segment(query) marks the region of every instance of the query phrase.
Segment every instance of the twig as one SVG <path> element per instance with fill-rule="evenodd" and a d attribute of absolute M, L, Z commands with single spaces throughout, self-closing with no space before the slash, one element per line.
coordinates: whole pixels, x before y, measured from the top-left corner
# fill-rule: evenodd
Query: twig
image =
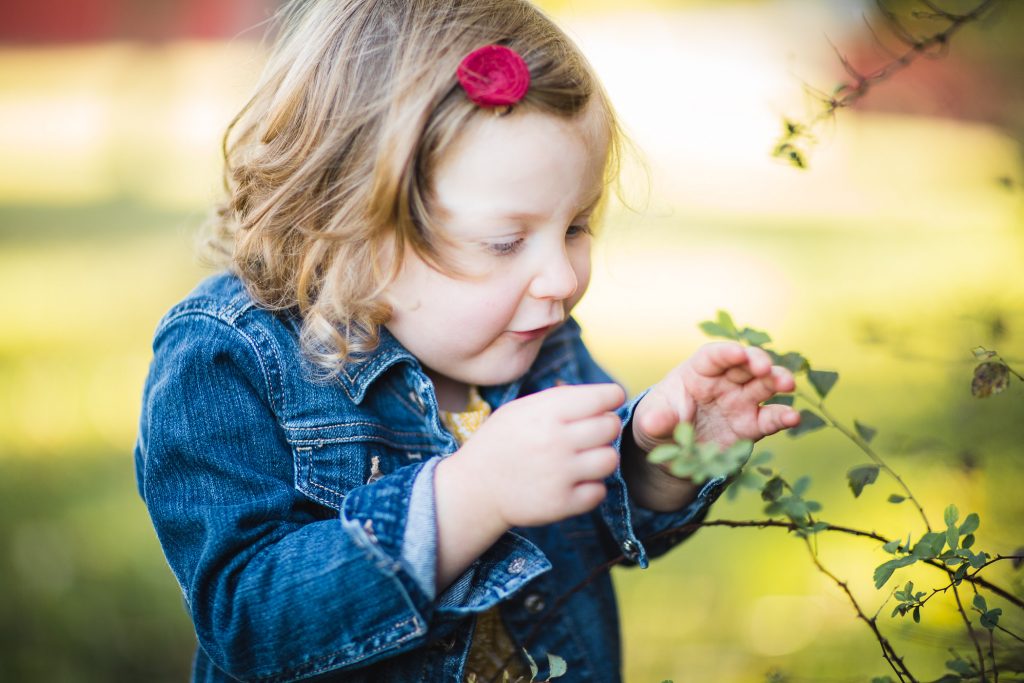
<path fill-rule="evenodd" d="M 857 613 L 858 618 L 865 622 L 874 634 L 882 649 L 883 656 L 896 674 L 900 681 L 908 680 L 912 683 L 916 683 L 916 680 L 903 662 L 903 658 L 899 657 L 891 644 L 878 628 L 876 619 L 867 617 L 846 584 L 824 567 L 811 548 L 809 542 L 805 539 L 808 550 L 813 562 L 821 572 L 833 580 L 846 594 Z"/>
<path fill-rule="evenodd" d="M 877 0 L 877 4 L 896 38 L 908 48 L 901 54 L 892 53 L 878 38 L 869 23 L 868 28 L 884 51 L 890 54 L 891 60 L 871 73 L 863 74 L 833 45 L 840 62 L 850 79 L 839 84 L 833 91 L 833 95 L 820 98 L 825 105 L 823 111 L 806 123 L 795 123 L 787 121 L 785 133 L 776 145 L 774 155 L 789 158 L 794 165 L 803 168 L 806 164 L 803 154 L 796 144 L 801 138 L 805 141 L 813 139 L 810 132 L 816 125 L 833 116 L 836 110 L 852 106 L 866 95 L 875 85 L 891 78 L 895 73 L 908 67 L 921 56 L 938 57 L 946 52 L 953 37 L 964 25 L 976 21 L 995 4 L 997 0 L 982 0 L 971 10 L 962 14 L 948 12 L 925 0 L 921 2 L 933 12 L 928 18 L 947 20 L 948 24 L 943 30 L 923 38 L 917 38 L 906 28 L 895 14 L 881 0 Z"/>
<path fill-rule="evenodd" d="M 952 588 L 957 607 L 964 621 L 968 633 L 978 655 L 981 680 L 986 681 L 986 669 L 985 662 L 980 643 L 971 624 L 970 620 L 963 607 L 957 586 L 953 583 Z M 951 579 L 954 573 L 949 572 Z"/>
<path fill-rule="evenodd" d="M 871 458 L 873 462 L 895 479 L 909 498 L 917 508 L 929 532 L 933 531 L 923 508 L 906 483 L 871 447 L 863 438 L 837 420 L 826 408 L 823 401 L 818 400 L 799 390 L 795 395 L 817 408 L 831 425 L 842 433 Z"/>

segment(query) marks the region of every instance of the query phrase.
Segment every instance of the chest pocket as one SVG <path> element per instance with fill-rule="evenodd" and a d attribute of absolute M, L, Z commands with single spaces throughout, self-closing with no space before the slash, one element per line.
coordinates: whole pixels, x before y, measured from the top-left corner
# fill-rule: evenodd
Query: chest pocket
<path fill-rule="evenodd" d="M 352 488 L 369 483 L 402 467 L 415 464 L 440 452 L 442 448 L 422 433 L 395 431 L 374 423 L 360 422 L 320 426 L 285 428 L 295 462 L 295 485 L 298 490 L 311 499 L 336 510 L 340 510 L 343 498 Z"/>

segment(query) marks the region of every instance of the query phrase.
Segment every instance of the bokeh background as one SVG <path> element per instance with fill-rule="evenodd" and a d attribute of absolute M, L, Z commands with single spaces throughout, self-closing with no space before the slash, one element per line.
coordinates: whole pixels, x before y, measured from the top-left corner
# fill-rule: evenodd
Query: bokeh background
<path fill-rule="evenodd" d="M 541 2 L 578 41 L 604 80 L 638 152 L 626 166 L 625 203 L 612 205 L 595 256 L 595 282 L 577 312 L 596 356 L 634 392 L 653 382 L 705 340 L 696 325 L 724 308 L 741 324 L 770 331 L 777 351 L 800 350 L 819 368 L 841 372 L 828 402 L 835 415 L 878 428 L 877 448 L 908 481 L 936 524 L 948 502 L 982 515 L 977 548 L 1008 555 L 1021 545 L 1024 388 L 1015 378 L 1001 395 L 977 400 L 970 391 L 975 345 L 996 349 L 1019 371 L 1024 371 L 1024 3 L 1008 0 L 955 35 L 944 56 L 921 60 L 874 88 L 860 103 L 813 127 L 803 171 L 771 156 L 786 121 L 812 121 L 844 74 L 836 49 L 865 71 L 891 60 L 885 50 L 901 51 L 874 4 L 863 0 L 637 1 Z M 43 0 L 0 7 L 0 681 L 179 681 L 186 678 L 195 638 L 135 487 L 131 456 L 152 331 L 163 312 L 209 272 L 195 256 L 195 236 L 218 193 L 220 133 L 246 99 L 265 54 L 261 40 L 274 0 Z M 888 672 L 877 644 L 839 589 L 813 567 L 802 544 L 780 530 L 706 529 L 647 571 L 613 570 L 622 602 L 626 681 L 865 681 Z M 812 476 L 810 496 L 825 505 L 820 518 L 896 537 L 924 530 L 909 508 L 885 502 L 896 486 L 885 478 L 854 500 L 844 474 L 865 459 L 834 429 L 797 438 L 779 436 L 762 443 L 786 477 Z M 935 599 L 918 625 L 882 617 L 881 624 L 921 681 L 940 677 L 951 647 L 968 654 L 951 601 Z M 817 542 L 823 564 L 842 577 L 870 613 L 880 608 L 889 592 L 874 590 L 870 574 L 887 556 L 870 541 L 822 535 Z M 750 491 L 715 506 L 712 518 L 763 518 L 763 502 Z M 990 579 L 1022 595 L 1021 576 L 1006 561 L 987 570 Z M 904 571 L 893 581 L 942 586 L 936 573 Z M 1021 634 L 1023 618 L 1010 607 L 1000 623 Z M 902 17 L 919 7 L 911 0 L 888 3 Z M 909 19 L 920 35 L 942 23 Z M 975 6 L 968 0 L 947 0 L 951 11 Z"/>

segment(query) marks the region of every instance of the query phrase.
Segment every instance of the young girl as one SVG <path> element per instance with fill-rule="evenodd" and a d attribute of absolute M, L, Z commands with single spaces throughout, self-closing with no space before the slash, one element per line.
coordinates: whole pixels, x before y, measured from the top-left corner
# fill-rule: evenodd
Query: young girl
<path fill-rule="evenodd" d="M 603 563 L 621 555 L 642 568 L 680 539 L 642 542 L 657 532 L 702 518 L 725 484 L 719 479 L 698 488 L 645 461 L 646 451 L 668 440 L 677 421 L 693 421 L 699 440 L 756 439 L 797 423 L 793 409 L 760 402 L 793 386 L 793 378 L 759 350 L 730 343 L 708 344 L 631 402 L 589 355 L 570 313 L 588 287 L 593 218 L 615 168 L 618 132 L 607 98 L 577 48 L 537 10 L 522 0 L 303 0 L 292 5 L 271 62 L 253 98 L 232 125 L 226 147 L 228 201 L 220 213 L 220 241 L 229 269 L 207 280 L 166 315 L 156 332 L 135 454 L 139 487 L 198 634 L 193 680 L 456 681 L 530 675 L 523 650 L 544 667 L 549 653 L 564 658 L 570 681 L 617 681 L 620 676 L 619 635 L 611 582 L 606 573 L 554 609 L 556 601 Z"/>

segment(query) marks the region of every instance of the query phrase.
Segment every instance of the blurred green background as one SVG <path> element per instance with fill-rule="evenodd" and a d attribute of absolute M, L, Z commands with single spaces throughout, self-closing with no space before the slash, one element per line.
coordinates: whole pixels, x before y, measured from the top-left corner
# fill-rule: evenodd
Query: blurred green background
<path fill-rule="evenodd" d="M 814 128 L 808 170 L 798 170 L 770 157 L 786 118 L 808 121 L 822 109 L 804 86 L 827 92 L 844 77 L 829 40 L 866 71 L 897 48 L 870 2 L 669 2 L 564 2 L 543 3 L 581 45 L 603 79 L 638 150 L 625 175 L 629 208 L 613 205 L 596 251 L 593 287 L 577 311 L 596 356 L 634 392 L 657 380 L 703 341 L 696 324 L 727 308 L 739 323 L 770 331 L 776 350 L 800 350 L 818 367 L 842 374 L 828 404 L 849 424 L 856 418 L 879 429 L 878 448 L 921 498 L 935 524 L 950 502 L 982 516 L 977 548 L 1008 555 L 1021 545 L 1024 388 L 1015 379 L 1004 394 L 980 401 L 969 394 L 976 345 L 997 349 L 1019 371 L 1024 371 L 1024 144 L 1024 10 L 1012 0 L 984 21 L 964 26 L 943 58 L 922 60 L 877 87 L 857 106 Z M 162 313 L 208 272 L 195 257 L 195 234 L 218 192 L 220 132 L 246 98 L 262 60 L 259 25 L 273 2 L 48 2 L 0 9 L 0 545 L 0 681 L 185 680 L 195 638 L 135 487 L 131 454 L 152 332 Z M 864 681 L 887 672 L 877 644 L 836 586 L 814 569 L 801 543 L 777 530 L 707 529 L 646 571 L 614 570 L 621 597 L 627 681 Z M 853 500 L 844 473 L 865 460 L 839 434 L 829 429 L 800 438 L 774 437 L 763 444 L 788 478 L 812 475 L 811 497 L 825 504 L 821 518 L 894 537 L 923 530 L 909 508 L 884 502 L 896 485 L 884 479 Z M 939 598 L 928 605 L 921 626 L 881 618 L 882 627 L 922 681 L 940 677 L 950 646 L 967 655 L 957 614 Z M 820 556 L 872 614 L 888 596 L 872 586 L 871 571 L 887 557 L 870 541 L 822 536 Z M 753 519 L 764 515 L 756 492 L 716 505 L 712 518 Z M 1002 562 L 985 573 L 1021 596 L 1021 577 Z M 893 581 L 940 587 L 937 574 L 904 571 Z M 1001 623 L 1020 634 L 1024 619 L 1007 608 Z M 890 5 L 906 14 L 916 6 L 909 1 Z M 940 24 L 917 21 L 921 33 Z"/>

